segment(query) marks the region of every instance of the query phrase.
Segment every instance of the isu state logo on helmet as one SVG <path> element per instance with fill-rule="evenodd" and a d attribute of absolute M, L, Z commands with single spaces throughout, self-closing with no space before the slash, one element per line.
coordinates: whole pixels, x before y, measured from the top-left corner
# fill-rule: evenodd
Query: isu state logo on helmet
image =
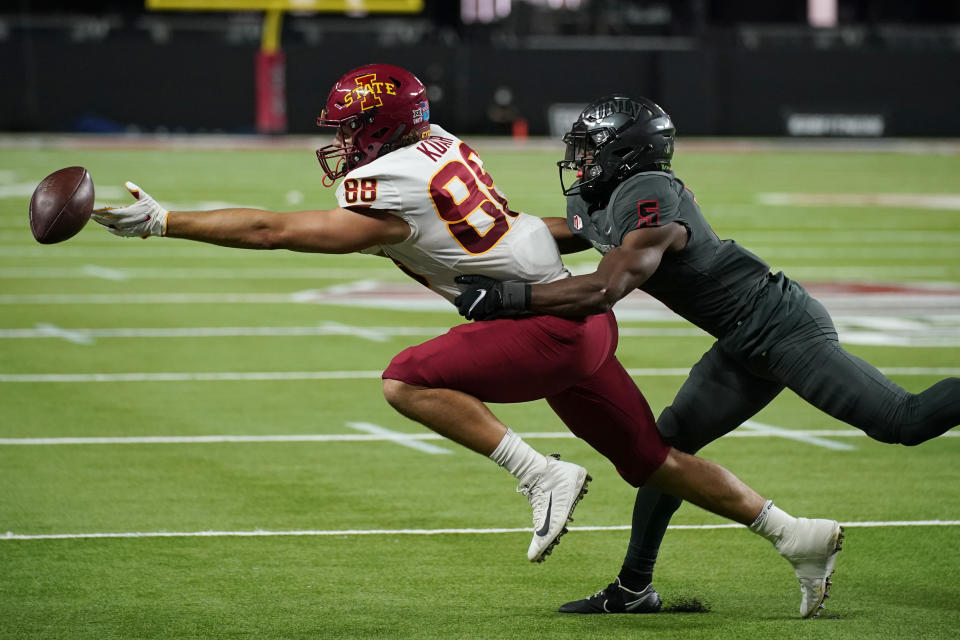
<path fill-rule="evenodd" d="M 415 75 L 399 67 L 382 64 L 369 64 L 350 71 L 340 78 L 329 93 L 325 106 L 317 120 L 317 126 L 335 130 L 336 142 L 317 150 L 317 155 L 327 178 L 333 180 L 344 176 L 351 170 L 364 165 L 389 152 L 412 141 L 426 138 L 429 134 L 429 106 L 424 85 Z"/>

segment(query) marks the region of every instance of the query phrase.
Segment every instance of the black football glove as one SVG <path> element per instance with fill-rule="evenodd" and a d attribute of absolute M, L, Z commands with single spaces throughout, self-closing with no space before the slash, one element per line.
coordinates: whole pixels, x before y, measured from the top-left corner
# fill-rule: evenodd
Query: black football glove
<path fill-rule="evenodd" d="M 454 299 L 454 303 L 457 307 L 460 314 L 469 320 L 484 320 L 522 315 L 527 311 L 530 297 L 530 285 L 522 282 L 502 282 L 485 276 L 475 275 L 462 275 L 455 278 L 456 283 L 464 285 L 463 292 Z"/>

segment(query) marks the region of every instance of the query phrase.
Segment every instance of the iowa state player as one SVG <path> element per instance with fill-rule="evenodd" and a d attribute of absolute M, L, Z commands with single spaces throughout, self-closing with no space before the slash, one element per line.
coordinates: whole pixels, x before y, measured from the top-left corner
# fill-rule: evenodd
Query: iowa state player
<path fill-rule="evenodd" d="M 533 508 L 534 535 L 527 553 L 530 561 L 542 561 L 556 544 L 589 480 L 585 468 L 537 453 L 496 418 L 482 402 L 521 402 L 544 398 L 572 431 L 610 459 L 624 478 L 634 486 L 649 484 L 744 524 L 773 541 L 792 564 L 803 563 L 820 575 L 832 565 L 840 540 L 836 521 L 793 518 L 779 510 L 764 509 L 765 500 L 723 468 L 664 445 L 643 395 L 614 356 L 618 333 L 612 312 L 577 318 L 529 316 L 456 326 L 447 333 L 397 354 L 383 374 L 384 395 L 396 410 L 510 470 Z M 335 130 L 334 142 L 317 152 L 327 180 L 343 179 L 337 189 L 338 209 L 287 213 L 249 209 L 225 209 L 202 212 L 166 211 L 133 183 L 127 185 L 137 200 L 133 205 L 95 213 L 95 219 L 120 236 L 163 235 L 235 247 L 333 253 L 361 251 L 386 256 L 424 285 L 452 302 L 461 290 L 454 278 L 464 272 L 543 285 L 568 278 L 550 231 L 540 219 L 511 209 L 474 149 L 430 121 L 423 83 L 409 72 L 389 65 L 368 65 L 346 73 L 332 89 L 317 124 Z"/>

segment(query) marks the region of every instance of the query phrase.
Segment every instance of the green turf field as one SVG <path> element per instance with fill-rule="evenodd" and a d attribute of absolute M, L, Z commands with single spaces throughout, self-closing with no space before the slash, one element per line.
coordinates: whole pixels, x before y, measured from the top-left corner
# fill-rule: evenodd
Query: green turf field
<path fill-rule="evenodd" d="M 799 593 L 791 569 L 766 542 L 695 507 L 682 506 L 664 543 L 655 583 L 668 606 L 692 599 L 708 604 L 710 613 L 579 617 L 556 614 L 556 606 L 602 587 L 615 576 L 625 547 L 633 492 L 589 446 L 568 436 L 544 403 L 493 407 L 496 413 L 537 448 L 587 465 L 595 479 L 577 514 L 575 527 L 544 565 L 526 562 L 530 510 L 507 472 L 394 413 L 381 397 L 378 373 L 403 347 L 429 339 L 460 319 L 453 309 L 429 304 L 413 309 L 356 306 L 359 293 L 417 286 L 381 258 L 232 250 L 175 240 L 115 238 L 93 223 L 68 243 L 41 247 L 30 238 L 26 210 L 33 184 L 57 168 L 79 163 L 91 170 L 101 204 L 125 202 L 123 180 L 132 180 L 172 209 L 218 206 L 229 203 L 289 210 L 333 205 L 310 148 L 267 150 L 128 148 L 21 141 L 0 148 L 0 638 L 837 638 L 956 638 L 959 616 L 960 438 L 944 437 L 913 449 L 877 444 L 785 393 L 746 427 L 703 450 L 792 513 L 841 520 L 848 528 L 826 613 L 820 620 L 798 620 Z M 695 192 L 720 237 L 732 237 L 812 289 L 836 297 L 838 326 L 851 351 L 877 364 L 907 389 L 919 390 L 960 368 L 960 156 L 947 152 L 730 151 L 681 142 L 674 168 Z M 624 313 L 619 354 L 658 413 L 710 340 L 675 317 Z M 554 164 L 559 151 L 513 150 L 482 140 L 471 141 L 513 206 L 540 215 L 559 215 L 563 206 Z M 574 269 L 589 269 L 598 256 L 584 252 L 567 260 Z"/>

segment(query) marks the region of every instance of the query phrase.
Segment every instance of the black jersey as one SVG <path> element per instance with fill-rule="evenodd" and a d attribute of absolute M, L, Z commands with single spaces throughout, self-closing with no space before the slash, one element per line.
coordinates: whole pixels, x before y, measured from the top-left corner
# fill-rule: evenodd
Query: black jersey
<path fill-rule="evenodd" d="M 795 324 L 791 314 L 798 309 L 805 292 L 782 274 L 772 275 L 768 264 L 732 240 L 720 240 L 705 219 L 693 194 L 672 172 L 653 171 L 636 174 L 616 187 L 606 203 L 601 206 L 590 204 L 579 196 L 568 196 L 567 224 L 574 233 L 587 240 L 603 254 L 620 245 L 625 234 L 635 229 L 661 226 L 676 222 L 688 230 L 688 242 L 682 251 L 665 254 L 658 269 L 640 288 L 692 323 L 718 338 L 731 351 L 748 357 L 762 353 L 780 333 Z"/>

